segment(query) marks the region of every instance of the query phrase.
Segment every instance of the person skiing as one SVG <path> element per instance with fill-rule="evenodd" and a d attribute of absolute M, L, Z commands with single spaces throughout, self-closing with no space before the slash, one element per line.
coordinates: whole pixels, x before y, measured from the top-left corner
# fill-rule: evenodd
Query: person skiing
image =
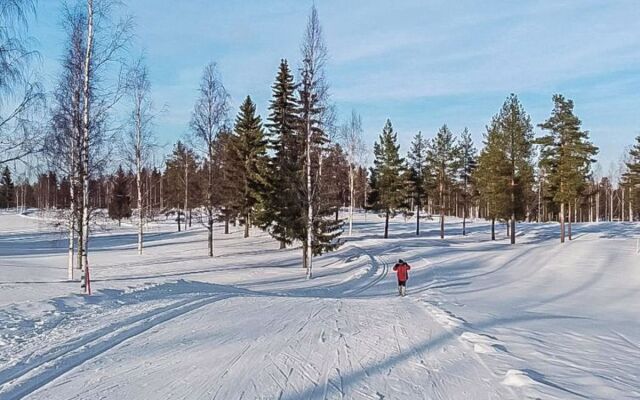
<path fill-rule="evenodd" d="M 399 296 L 406 296 L 406 283 L 408 279 L 408 272 L 412 267 L 401 259 L 397 260 L 399 262 L 394 265 L 393 269 L 397 274 L 398 284 Z"/>

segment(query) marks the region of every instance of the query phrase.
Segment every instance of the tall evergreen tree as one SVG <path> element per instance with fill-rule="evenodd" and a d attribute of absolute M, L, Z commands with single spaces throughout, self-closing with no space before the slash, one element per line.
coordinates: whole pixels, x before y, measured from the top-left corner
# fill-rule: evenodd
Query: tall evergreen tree
<path fill-rule="evenodd" d="M 531 190 L 534 178 L 532 161 L 533 155 L 533 129 L 529 117 L 515 94 L 511 94 L 506 100 L 496 118 L 503 141 L 505 156 L 509 165 L 509 172 L 510 186 L 509 190 L 511 210 L 510 219 L 510 244 L 516 244 L 516 221 L 518 217 L 523 218 L 526 213 L 527 196 Z"/>
<path fill-rule="evenodd" d="M 264 133 L 260 116 L 256 115 L 256 106 L 248 95 L 240 108 L 240 111 L 236 119 L 234 134 L 231 144 L 235 162 L 233 167 L 237 172 L 235 184 L 238 188 L 239 212 L 244 221 L 244 237 L 248 237 L 255 208 L 262 201 L 262 194 L 265 190 L 268 160 L 267 159 L 267 140 Z"/>
<path fill-rule="evenodd" d="M 15 187 L 12 179 L 11 172 L 7 166 L 5 166 L 0 177 L 0 208 L 9 208 L 15 205 Z"/>
<path fill-rule="evenodd" d="M 470 134 L 467 128 L 465 128 L 460 137 L 460 149 L 459 154 L 460 158 L 459 162 L 460 172 L 460 182 L 462 187 L 463 207 L 463 222 L 462 229 L 463 236 L 466 235 L 466 220 L 469 207 L 469 199 L 473 196 L 472 183 L 473 172 L 477 165 L 477 152 Z"/>
<path fill-rule="evenodd" d="M 372 190 L 371 196 L 369 200 L 372 209 L 384 214 L 385 218 L 384 238 L 388 238 L 388 234 L 389 218 L 394 216 L 399 211 L 407 207 L 406 200 L 407 200 L 408 180 L 404 159 L 400 157 L 399 149 L 400 147 L 397 143 L 397 135 L 394 131 L 390 120 L 387 120 L 379 139 L 374 145 L 374 165 L 371 169 L 371 177 L 370 186 Z"/>
<path fill-rule="evenodd" d="M 299 124 L 295 94 L 296 87 L 293 76 L 290 71 L 287 61 L 283 59 L 280 64 L 278 73 L 272 88 L 272 99 L 269 106 L 270 114 L 266 125 L 269 136 L 269 148 L 273 155 L 270 161 L 265 200 L 259 219 L 260 225 L 269 231 L 270 235 L 280 242 L 280 247 L 284 248 L 298 238 L 293 233 L 303 231 L 301 216 L 303 215 L 302 204 L 299 200 L 300 189 L 304 184 L 301 168 L 304 148 L 301 138 L 296 129 Z"/>
<path fill-rule="evenodd" d="M 129 190 L 130 180 L 120 165 L 113 179 L 113 187 L 108 207 L 108 214 L 111 219 L 117 220 L 120 226 L 122 218 L 130 218 L 132 214 L 131 206 L 130 189 Z"/>
<path fill-rule="evenodd" d="M 427 201 L 428 191 L 430 180 L 430 175 L 428 169 L 427 156 L 428 140 L 423 137 L 421 132 L 418 132 L 413 139 L 410 150 L 407 156 L 409 163 L 409 170 L 412 189 L 416 212 L 416 235 L 420 236 L 420 213 L 424 205 Z"/>
<path fill-rule="evenodd" d="M 234 144 L 234 136 L 232 132 L 224 129 L 216 137 L 213 161 L 213 186 L 217 189 L 214 193 L 214 203 L 217 208 L 221 219 L 224 223 L 224 233 L 229 235 L 229 226 L 230 220 L 240 214 L 240 207 L 243 201 L 240 182 L 241 178 L 239 174 L 242 170 L 238 166 L 238 159 Z M 203 165 L 202 173 L 209 168 Z M 202 183 L 206 179 L 200 179 Z"/>
<path fill-rule="evenodd" d="M 553 96 L 554 108 L 549 119 L 539 125 L 542 129 L 548 131 L 547 135 L 540 137 L 537 141 L 541 146 L 541 164 L 545 169 L 552 186 L 553 200 L 560 205 L 560 222 L 561 228 L 560 239 L 563 243 L 565 239 L 565 205 L 568 204 L 569 227 L 569 240 L 571 240 L 571 222 L 572 208 L 574 201 L 582 191 L 589 176 L 593 159 L 598 150 L 589 140 L 589 135 L 588 131 L 581 130 L 581 121 L 573 112 L 574 106 L 573 101 L 568 99 L 561 95 L 557 94 Z"/>
<path fill-rule="evenodd" d="M 504 138 L 501 134 L 499 124 L 495 117 L 490 126 L 487 127 L 487 131 L 484 136 L 484 146 L 480 154 L 477 167 L 473 173 L 473 179 L 478 189 L 482 203 L 486 210 L 485 214 L 491 221 L 491 239 L 495 241 L 495 223 L 496 219 L 507 219 L 510 214 L 510 202 L 509 189 L 510 185 L 509 174 L 509 164 L 504 151 Z"/>
<path fill-rule="evenodd" d="M 636 136 L 636 142 L 629 152 L 629 157 L 626 163 L 627 171 L 624 175 L 624 179 L 626 184 L 629 189 L 630 200 L 629 219 L 631 221 L 633 220 L 634 216 L 640 209 L 640 136 Z"/>
<path fill-rule="evenodd" d="M 440 237 L 444 239 L 445 203 L 445 194 L 451 187 L 457 171 L 459 167 L 459 148 L 452 133 L 445 123 L 439 130 L 435 137 L 429 143 L 427 153 L 427 159 L 432 169 L 438 194 L 438 203 L 440 210 Z"/>

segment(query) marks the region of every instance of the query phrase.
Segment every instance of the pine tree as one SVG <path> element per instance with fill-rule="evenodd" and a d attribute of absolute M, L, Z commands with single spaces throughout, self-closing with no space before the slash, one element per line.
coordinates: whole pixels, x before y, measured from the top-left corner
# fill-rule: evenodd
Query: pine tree
<path fill-rule="evenodd" d="M 5 166 L 0 177 L 0 208 L 10 208 L 15 205 L 15 189 L 13 181 L 12 182 L 11 172 L 7 166 Z"/>
<path fill-rule="evenodd" d="M 462 232 L 463 236 L 466 235 L 466 224 L 467 212 L 469 208 L 469 199 L 473 196 L 473 192 L 471 188 L 473 183 L 473 172 L 477 165 L 477 152 L 470 134 L 467 128 L 465 128 L 460 139 L 460 149 L 459 154 L 460 158 L 459 162 L 460 170 L 460 179 L 462 188 L 463 206 L 463 219 Z"/>
<path fill-rule="evenodd" d="M 478 163 L 477 167 L 473 173 L 473 179 L 478 189 L 481 201 L 486 208 L 486 215 L 491 221 L 491 239 L 495 241 L 495 223 L 496 219 L 507 219 L 509 215 L 510 203 L 509 188 L 510 184 L 509 179 L 509 164 L 504 151 L 504 137 L 501 133 L 497 119 L 495 117 L 490 126 L 487 127 L 487 131 L 484 136 L 484 146 L 478 159 Z"/>
<path fill-rule="evenodd" d="M 430 175 L 428 170 L 427 155 L 428 140 L 423 137 L 421 132 L 418 132 L 411 143 L 411 149 L 407 157 L 409 161 L 409 168 L 410 178 L 412 186 L 413 198 L 415 202 L 416 216 L 416 236 L 420 236 L 420 213 L 425 203 L 427 202 L 428 190 L 430 182 Z"/>
<path fill-rule="evenodd" d="M 113 188 L 111 193 L 111 197 L 108 208 L 108 214 L 111 219 L 117 220 L 120 226 L 122 219 L 131 217 L 132 213 L 131 207 L 130 188 L 129 189 L 130 180 L 120 165 L 113 179 Z"/>
<path fill-rule="evenodd" d="M 624 178 L 626 185 L 629 189 L 630 200 L 629 219 L 631 222 L 634 218 L 634 213 L 637 213 L 640 208 L 640 136 L 637 136 L 635 145 L 629 150 L 629 159 L 626 163 L 627 171 L 624 175 Z"/>
<path fill-rule="evenodd" d="M 256 115 L 256 108 L 250 97 L 247 96 L 236 119 L 234 134 L 231 144 L 234 157 L 232 168 L 236 169 L 238 179 L 234 182 L 238 189 L 239 211 L 244 221 L 244 237 L 249 237 L 249 228 L 253 224 L 252 220 L 255 207 L 262 201 L 262 194 L 265 190 L 267 170 L 267 140 L 264 133 L 260 117 Z"/>
<path fill-rule="evenodd" d="M 273 155 L 269 163 L 266 192 L 262 211 L 258 217 L 261 227 L 269 232 L 271 236 L 280 242 L 280 247 L 284 248 L 298 238 L 293 234 L 302 230 L 302 203 L 298 200 L 300 189 L 304 184 L 302 172 L 303 143 L 296 129 L 299 124 L 295 96 L 296 86 L 288 65 L 287 61 L 283 59 L 280 64 L 278 73 L 272 88 L 272 99 L 269 106 L 270 113 L 267 125 L 269 136 L 269 147 Z"/>
<path fill-rule="evenodd" d="M 438 203 L 440 210 L 440 237 L 444 239 L 445 203 L 445 194 L 451 187 L 457 171 L 459 167 L 459 148 L 452 133 L 445 123 L 440 129 L 434 138 L 429 143 L 427 153 L 427 160 L 432 169 L 438 194 Z"/>
<path fill-rule="evenodd" d="M 509 173 L 510 185 L 509 189 L 510 201 L 510 244 L 516 244 L 516 219 L 523 219 L 528 212 L 526 209 L 527 197 L 530 192 L 533 181 L 533 167 L 532 163 L 533 151 L 533 129 L 529 117 L 515 94 L 511 94 L 506 100 L 496 118 L 503 141 L 505 156 L 509 165 Z"/>
<path fill-rule="evenodd" d="M 385 215 L 385 219 L 384 238 L 388 238 L 388 234 L 389 218 L 395 216 L 397 212 L 407 208 L 406 199 L 407 201 L 408 178 L 404 159 L 400 157 L 399 152 L 400 147 L 397 143 L 397 135 L 394 131 L 390 120 L 387 120 L 379 139 L 374 145 L 374 165 L 371 169 L 371 179 L 370 184 L 372 191 L 369 201 L 372 209 Z"/>
<path fill-rule="evenodd" d="M 197 158 L 193 150 L 186 147 L 180 140 L 176 144 L 172 153 L 166 161 L 164 181 L 164 194 L 168 204 L 164 205 L 175 210 L 177 214 L 178 230 L 181 231 L 181 222 L 185 221 L 185 230 L 187 223 L 187 218 L 191 209 L 199 199 L 199 180 L 197 176 L 198 168 L 198 163 Z M 184 218 L 180 218 L 183 213 Z"/>
<path fill-rule="evenodd" d="M 571 219 L 573 203 L 582 191 L 590 173 L 592 158 L 599 151 L 589 140 L 589 132 L 581 130 L 581 121 L 573 112 L 574 105 L 572 100 L 566 99 L 561 95 L 553 95 L 554 108 L 549 119 L 538 126 L 547 131 L 547 135 L 540 137 L 537 141 L 541 146 L 540 163 L 545 169 L 551 184 L 553 200 L 560 205 L 560 222 L 561 228 L 560 241 L 565 242 L 565 205 L 568 204 L 569 227 L 569 240 L 571 240 Z"/>

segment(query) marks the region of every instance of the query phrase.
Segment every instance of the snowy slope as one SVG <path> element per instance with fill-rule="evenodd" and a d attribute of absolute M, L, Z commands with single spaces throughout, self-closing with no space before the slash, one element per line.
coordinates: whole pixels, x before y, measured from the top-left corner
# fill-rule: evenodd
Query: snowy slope
<path fill-rule="evenodd" d="M 66 243 L 63 232 L 39 219 L 0 214 L 0 399 L 121 399 L 125 398 L 228 399 L 507 399 L 626 399 L 639 398 L 640 356 L 640 255 L 635 254 L 635 238 L 640 232 L 637 224 L 585 224 L 575 227 L 575 240 L 562 246 L 556 240 L 556 224 L 522 224 L 518 246 L 509 246 L 505 240 L 488 241 L 488 226 L 482 222 L 471 224 L 469 237 L 461 237 L 459 220 L 446 225 L 450 236 L 440 241 L 436 222 L 426 222 L 420 239 L 414 236 L 412 222 L 394 221 L 390 240 L 380 240 L 381 222 L 374 216 L 360 216 L 353 236 L 339 251 L 317 258 L 314 280 L 304 281 L 299 249 L 277 250 L 277 244 L 257 230 L 250 239 L 242 239 L 239 231 L 226 236 L 216 231 L 216 258 L 206 258 L 205 232 L 199 227 L 178 234 L 170 224 L 155 224 L 150 231 L 144 256 L 135 254 L 135 234 L 130 227 L 102 229 L 91 242 L 95 296 L 78 296 L 79 283 L 66 281 Z M 391 266 L 399 256 L 412 264 L 407 298 L 398 298 Z"/>

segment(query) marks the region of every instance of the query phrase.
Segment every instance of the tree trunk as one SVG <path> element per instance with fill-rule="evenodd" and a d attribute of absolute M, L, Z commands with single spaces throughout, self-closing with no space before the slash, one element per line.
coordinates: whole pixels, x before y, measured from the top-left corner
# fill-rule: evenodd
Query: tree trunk
<path fill-rule="evenodd" d="M 250 233 L 249 234 L 250 220 L 250 215 L 248 212 L 245 216 L 244 233 L 244 238 L 248 238 Z"/>
<path fill-rule="evenodd" d="M 572 241 L 572 205 L 570 201 L 568 204 L 568 240 Z"/>
<path fill-rule="evenodd" d="M 184 227 L 186 231 L 187 229 L 187 222 L 188 202 L 189 174 L 188 162 L 189 161 L 185 160 L 184 181 L 185 185 L 184 196 L 184 212 L 185 220 Z"/>
<path fill-rule="evenodd" d="M 306 234 L 306 256 L 307 260 L 306 267 L 306 278 L 309 279 L 312 277 L 312 251 L 313 229 L 313 204 L 311 160 L 311 127 L 310 112 L 306 112 L 306 117 L 306 173 L 307 203 Z"/>
<path fill-rule="evenodd" d="M 387 210 L 385 214 L 385 220 L 384 237 L 385 239 L 388 238 L 388 234 L 389 218 L 389 210 Z"/>
<path fill-rule="evenodd" d="M 467 204 L 463 204 L 462 211 L 463 215 L 462 232 L 463 236 L 467 235 L 466 234 L 466 205 Z M 466 199 L 465 202 L 466 203 Z"/>
<path fill-rule="evenodd" d="M 84 62 L 84 68 L 83 97 L 84 101 L 83 118 L 83 145 L 82 149 L 83 155 L 83 222 L 83 245 L 82 249 L 83 269 L 83 274 L 86 278 L 88 263 L 89 216 L 89 160 L 90 154 L 89 150 L 90 128 L 90 100 L 91 96 L 90 89 L 91 65 L 94 33 L 93 30 L 93 0 L 87 0 L 88 9 L 87 10 L 87 33 L 86 52 Z M 85 288 L 85 293 L 88 289 L 88 284 Z"/>
<path fill-rule="evenodd" d="M 630 222 L 633 222 L 633 210 L 632 199 L 632 195 L 631 188 L 629 188 L 629 193 L 628 212 L 629 217 L 628 221 Z"/>
<path fill-rule="evenodd" d="M 420 215 L 421 203 L 419 198 L 417 203 L 416 218 L 416 236 L 419 236 L 420 234 Z"/>
<path fill-rule="evenodd" d="M 207 226 L 208 234 L 208 255 L 209 257 L 213 257 L 214 252 L 213 241 L 213 210 L 209 208 L 208 213 L 208 222 Z"/>
<path fill-rule="evenodd" d="M 621 207 L 621 217 L 620 221 L 623 222 L 624 222 L 625 218 L 625 191 L 624 187 L 621 187 L 621 199 L 620 203 Z"/>
<path fill-rule="evenodd" d="M 445 217 L 444 215 L 445 211 L 444 200 L 444 195 L 443 191 L 444 191 L 443 183 L 441 181 L 439 186 L 440 198 L 440 238 L 444 240 L 444 221 Z"/>
<path fill-rule="evenodd" d="M 225 215 L 224 226 L 224 235 L 229 234 L 229 216 L 227 215 Z"/>
<path fill-rule="evenodd" d="M 70 209 L 69 224 L 69 231 L 68 236 L 69 240 L 68 249 L 68 280 L 73 280 L 73 269 L 74 247 L 74 230 L 75 220 L 72 209 Z"/>
<path fill-rule="evenodd" d="M 137 174 L 137 200 L 138 228 L 138 254 L 141 255 L 143 251 L 143 210 L 142 187 L 142 179 L 141 172 L 142 167 L 141 152 L 140 145 L 141 147 L 141 132 L 139 132 L 138 137 L 138 148 L 136 152 Z"/>
<path fill-rule="evenodd" d="M 491 239 L 492 241 L 496 240 L 495 235 L 495 217 L 491 219 Z"/>
<path fill-rule="evenodd" d="M 561 203 L 560 218 L 560 242 L 563 243 L 565 242 L 565 203 L 563 202 Z"/>
<path fill-rule="evenodd" d="M 349 217 L 349 229 L 348 234 L 351 238 L 352 234 L 353 220 L 354 206 L 355 198 L 354 200 L 355 182 L 353 163 L 349 163 L 349 186 L 350 194 Z"/>
<path fill-rule="evenodd" d="M 181 219 L 180 212 L 178 209 L 177 216 L 178 232 L 181 232 Z"/>
<path fill-rule="evenodd" d="M 511 223 L 510 232 L 510 243 L 515 245 L 516 241 L 515 231 L 516 225 L 516 214 L 515 191 L 515 180 L 512 174 L 511 183 L 511 218 L 510 225 Z"/>
<path fill-rule="evenodd" d="M 596 201 L 595 220 L 596 222 L 600 222 L 600 191 L 598 187 L 598 190 L 596 194 Z"/>

